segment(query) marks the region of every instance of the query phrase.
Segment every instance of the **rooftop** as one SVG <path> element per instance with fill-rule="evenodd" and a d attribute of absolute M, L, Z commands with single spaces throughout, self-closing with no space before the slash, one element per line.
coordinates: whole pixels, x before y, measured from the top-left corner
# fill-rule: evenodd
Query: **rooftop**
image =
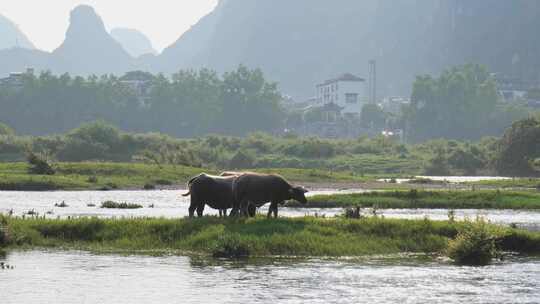
<path fill-rule="evenodd" d="M 341 81 L 354 82 L 363 82 L 366 80 L 362 78 L 354 75 L 350 73 L 345 73 L 338 77 L 333 79 L 328 80 L 323 83 L 318 85 L 318 86 L 322 86 L 337 82 Z"/>

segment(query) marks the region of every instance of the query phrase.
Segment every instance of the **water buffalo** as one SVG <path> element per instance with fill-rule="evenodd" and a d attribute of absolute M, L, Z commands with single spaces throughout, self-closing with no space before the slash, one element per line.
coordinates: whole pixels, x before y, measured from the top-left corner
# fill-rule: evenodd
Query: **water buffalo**
<path fill-rule="evenodd" d="M 302 187 L 298 186 L 293 186 L 287 182 L 284 178 L 278 175 L 273 175 L 250 173 L 246 173 L 239 176 L 234 180 L 233 185 L 234 206 L 231 214 L 237 214 L 240 210 L 244 215 L 248 215 L 248 206 L 253 205 L 258 208 L 269 202 L 271 203 L 267 217 L 270 218 L 273 212 L 275 218 L 278 216 L 278 205 L 282 204 L 287 200 L 293 199 L 303 204 L 308 203 L 305 195 L 308 191 Z"/>
<path fill-rule="evenodd" d="M 200 218 L 203 214 L 205 205 L 209 205 L 212 209 L 218 209 L 220 216 L 226 216 L 228 209 L 233 207 L 232 185 L 237 176 L 229 176 L 225 177 L 208 175 L 208 174 L 203 173 L 192 178 L 188 183 L 188 192 L 181 195 L 186 196 L 192 195 L 189 210 L 189 216 L 193 218 L 195 210 Z"/>
<path fill-rule="evenodd" d="M 234 181 L 237 177 L 236 175 L 222 176 L 214 176 L 203 173 L 192 178 L 188 183 L 188 192 L 181 195 L 185 197 L 191 195 L 191 200 L 189 210 L 189 216 L 193 217 L 196 210 L 198 217 L 202 217 L 205 205 L 207 205 L 214 209 L 218 209 L 220 216 L 227 216 L 227 210 L 233 207 L 234 203 L 234 199 L 232 191 L 232 186 Z M 252 206 L 249 210 L 249 215 L 255 215 L 256 209 Z"/>

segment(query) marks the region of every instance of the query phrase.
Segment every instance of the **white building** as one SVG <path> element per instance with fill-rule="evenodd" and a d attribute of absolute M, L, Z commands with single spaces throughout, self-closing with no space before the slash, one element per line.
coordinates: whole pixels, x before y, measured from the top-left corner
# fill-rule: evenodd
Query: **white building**
<path fill-rule="evenodd" d="M 346 73 L 337 78 L 328 80 L 321 84 L 317 85 L 317 95 L 316 100 L 317 104 L 322 105 L 334 103 L 344 109 L 342 112 L 344 115 L 355 116 L 359 116 L 363 107 L 367 102 L 365 92 L 365 79 L 356 76 L 348 73 Z"/>
<path fill-rule="evenodd" d="M 23 79 L 25 75 L 33 75 L 34 73 L 34 69 L 32 68 L 27 68 L 26 72 L 11 72 L 7 78 L 1 78 L 0 81 L 0 86 L 3 86 L 18 90 L 22 89 L 24 83 Z"/>
<path fill-rule="evenodd" d="M 392 96 L 388 97 L 384 97 L 380 105 L 385 112 L 391 113 L 397 115 L 401 113 L 403 107 L 409 105 L 410 105 L 410 98 L 406 97 L 398 96 Z"/>
<path fill-rule="evenodd" d="M 137 98 L 139 102 L 140 106 L 145 107 L 149 106 L 150 96 L 151 92 L 153 88 L 154 79 L 152 74 L 146 72 L 138 71 L 133 71 L 127 73 L 119 79 L 121 83 L 130 89 L 134 93 Z"/>

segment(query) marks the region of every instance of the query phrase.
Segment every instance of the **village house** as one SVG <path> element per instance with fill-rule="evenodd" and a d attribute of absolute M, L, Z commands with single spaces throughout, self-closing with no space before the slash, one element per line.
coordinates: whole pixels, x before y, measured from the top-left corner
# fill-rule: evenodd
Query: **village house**
<path fill-rule="evenodd" d="M 361 78 L 349 73 L 346 73 L 336 78 L 328 80 L 316 86 L 317 92 L 315 100 L 318 105 L 323 105 L 331 103 L 335 103 L 339 107 L 343 108 L 342 113 L 345 117 L 359 117 L 363 106 L 367 103 L 365 96 L 365 79 Z"/>
<path fill-rule="evenodd" d="M 29 68 L 24 72 L 14 72 L 10 73 L 8 77 L 4 78 L 0 78 L 0 86 L 3 87 L 7 87 L 15 90 L 19 90 L 23 88 L 23 84 L 24 76 L 27 75 L 32 75 L 34 74 L 34 70 L 33 68 Z"/>
<path fill-rule="evenodd" d="M 149 106 L 150 98 L 151 100 L 150 94 L 154 84 L 153 82 L 154 78 L 152 74 L 140 71 L 133 71 L 127 73 L 119 79 L 122 84 L 129 88 L 133 92 L 137 99 L 141 107 Z"/>

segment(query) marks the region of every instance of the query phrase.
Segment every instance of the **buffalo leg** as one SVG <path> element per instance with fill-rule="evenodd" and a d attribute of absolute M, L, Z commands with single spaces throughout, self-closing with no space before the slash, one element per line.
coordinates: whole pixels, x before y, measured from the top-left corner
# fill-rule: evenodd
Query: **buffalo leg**
<path fill-rule="evenodd" d="M 271 202 L 270 206 L 268 211 L 267 218 L 271 218 L 272 214 L 274 214 L 274 217 L 277 218 L 278 203 L 276 202 Z"/>
<path fill-rule="evenodd" d="M 240 207 L 241 215 L 247 217 L 249 216 L 248 210 L 248 206 L 250 203 L 249 201 L 245 200 L 243 200 L 240 205 Z"/>
<path fill-rule="evenodd" d="M 197 210 L 197 215 L 198 217 L 202 217 L 203 216 L 204 208 L 205 208 L 204 204 L 200 204 L 202 205 L 198 207 Z"/>
<path fill-rule="evenodd" d="M 192 218 L 194 217 L 195 209 L 197 208 L 190 206 L 189 209 L 189 217 Z"/>
<path fill-rule="evenodd" d="M 190 206 L 188 210 L 189 212 L 189 216 L 190 218 L 194 217 L 195 210 L 196 210 L 199 204 L 198 203 L 197 197 L 192 193 L 191 195 L 190 202 Z"/>
<path fill-rule="evenodd" d="M 250 203 L 248 206 L 248 213 L 250 217 L 254 217 L 256 216 L 257 208 L 255 205 L 255 204 Z"/>

